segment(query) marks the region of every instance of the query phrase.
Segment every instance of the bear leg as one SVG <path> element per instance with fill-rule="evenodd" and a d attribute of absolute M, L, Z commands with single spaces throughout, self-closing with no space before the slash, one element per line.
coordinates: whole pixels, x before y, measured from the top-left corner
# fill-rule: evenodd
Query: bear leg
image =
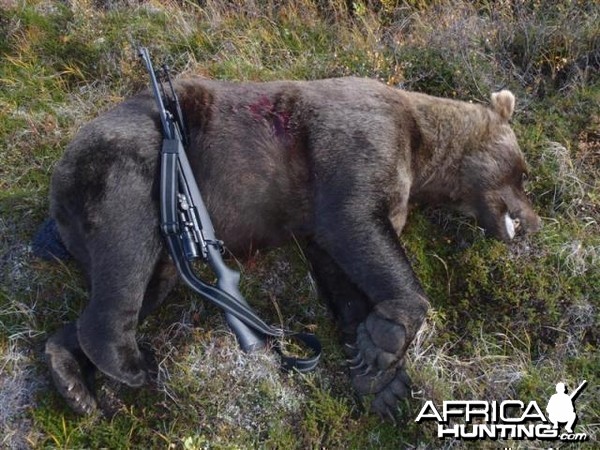
<path fill-rule="evenodd" d="M 95 207 L 94 216 L 103 218 L 85 236 L 89 259 L 90 301 L 77 321 L 77 335 L 82 350 L 97 368 L 115 380 L 133 387 L 139 387 L 150 380 L 147 360 L 140 350 L 136 341 L 136 331 L 143 303 L 147 298 L 147 312 L 159 301 L 145 296 L 153 278 L 157 264 L 164 252 L 163 245 L 157 224 L 156 209 L 148 193 L 136 184 L 135 173 L 129 175 L 130 184 L 120 183 L 114 187 L 114 193 Z"/>
<path fill-rule="evenodd" d="M 346 206 L 340 209 L 331 208 L 331 203 L 317 212 L 318 226 L 315 240 L 331 257 L 351 282 L 365 295 L 372 307 L 366 318 L 356 326 L 355 354 L 351 364 L 351 376 L 354 387 L 361 394 L 374 394 L 371 406 L 373 411 L 383 416 L 396 413 L 398 399 L 407 395 L 410 383 L 404 368 L 404 356 L 408 347 L 423 322 L 428 306 L 428 302 L 401 246 L 388 216 L 387 209 L 371 199 L 349 198 L 340 203 Z"/>
<path fill-rule="evenodd" d="M 328 254 L 315 243 L 311 241 L 305 248 L 305 253 L 311 264 L 313 273 L 321 296 L 326 299 L 336 318 L 343 335 L 344 349 L 349 358 L 352 384 L 360 395 L 375 394 L 372 404 L 371 409 L 382 416 L 389 416 L 389 410 L 394 411 L 398 400 L 407 396 L 409 391 L 410 380 L 403 367 L 396 367 L 376 373 L 365 373 L 365 365 L 357 346 L 357 330 L 361 331 L 367 318 L 374 307 L 369 303 L 367 296 L 354 284 L 350 280 L 342 270 Z"/>
<path fill-rule="evenodd" d="M 154 272 L 146 290 L 139 315 L 138 322 L 141 322 L 158 307 L 160 306 L 170 292 L 178 282 L 178 274 L 175 266 L 165 251 L 156 265 Z"/>
<path fill-rule="evenodd" d="M 342 334 L 342 339 L 345 344 L 354 344 L 356 340 L 356 331 L 359 324 L 364 321 L 372 308 L 366 296 L 356 285 L 351 282 L 343 271 L 327 253 L 312 240 L 304 247 L 304 252 L 311 264 L 313 274 L 320 296 L 326 300 L 336 319 Z"/>
<path fill-rule="evenodd" d="M 116 254 L 105 257 L 108 263 L 104 266 L 96 267 L 92 274 L 92 285 L 89 303 L 77 321 L 77 332 L 81 347 L 89 359 L 104 373 L 116 380 L 132 387 L 139 387 L 149 381 L 147 358 L 141 353 L 136 340 L 136 331 L 146 289 L 149 283 L 158 254 L 148 254 L 149 243 L 131 252 L 126 248 L 115 245 L 103 252 Z"/>

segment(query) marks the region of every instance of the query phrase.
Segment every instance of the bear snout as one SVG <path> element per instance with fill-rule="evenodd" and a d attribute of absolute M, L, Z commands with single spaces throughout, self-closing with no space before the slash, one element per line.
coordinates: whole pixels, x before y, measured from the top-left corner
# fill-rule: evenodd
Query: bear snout
<path fill-rule="evenodd" d="M 532 209 L 518 214 L 505 213 L 502 220 L 503 230 L 505 233 L 501 238 L 508 241 L 512 240 L 518 234 L 527 235 L 539 231 L 541 228 L 541 219 Z"/>
<path fill-rule="evenodd" d="M 540 230 L 542 226 L 542 222 L 540 217 L 532 210 L 530 210 L 519 219 L 521 223 L 521 227 L 524 234 L 529 234 L 534 233 Z"/>

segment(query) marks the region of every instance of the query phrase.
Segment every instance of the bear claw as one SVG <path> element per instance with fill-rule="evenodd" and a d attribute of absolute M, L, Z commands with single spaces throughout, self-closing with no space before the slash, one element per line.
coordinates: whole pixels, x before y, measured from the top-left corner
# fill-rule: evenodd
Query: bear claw
<path fill-rule="evenodd" d="M 358 370 L 364 366 L 367 365 L 368 367 L 368 363 L 365 360 L 361 353 L 359 352 L 355 358 L 350 362 L 349 367 L 352 370 Z"/>
<path fill-rule="evenodd" d="M 81 362 L 77 357 L 66 348 L 50 341 L 46 345 L 46 356 L 52 378 L 57 389 L 70 407 L 77 413 L 84 415 L 89 414 L 97 408 L 97 403 L 93 393 L 92 382 L 93 374 L 93 369 L 86 370 L 82 367 Z"/>
<path fill-rule="evenodd" d="M 61 374 L 54 370 L 52 370 L 52 377 L 57 389 L 62 395 L 66 402 L 76 413 L 84 415 L 89 414 L 97 408 L 97 402 L 93 395 L 88 388 L 83 382 L 79 382 L 65 389 L 62 388 L 63 379 L 62 377 L 66 374 Z"/>
<path fill-rule="evenodd" d="M 399 368 L 393 372 L 395 372 L 391 380 L 380 392 L 376 393 L 371 403 L 371 410 L 383 419 L 391 419 L 395 424 L 395 420 L 398 414 L 398 407 L 400 400 L 408 396 L 410 385 L 410 379 L 403 368 Z"/>

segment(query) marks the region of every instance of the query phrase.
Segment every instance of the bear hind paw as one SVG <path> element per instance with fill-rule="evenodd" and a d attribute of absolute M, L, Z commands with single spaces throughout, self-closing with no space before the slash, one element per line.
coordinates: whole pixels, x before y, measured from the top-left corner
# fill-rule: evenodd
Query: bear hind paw
<path fill-rule="evenodd" d="M 49 341 L 46 345 L 45 353 L 50 372 L 55 386 L 66 402 L 75 412 L 82 415 L 86 415 L 90 414 L 97 409 L 97 402 L 94 395 L 93 382 L 95 371 L 92 367 L 87 367 L 89 363 L 83 362 L 66 348 L 55 344 Z"/>

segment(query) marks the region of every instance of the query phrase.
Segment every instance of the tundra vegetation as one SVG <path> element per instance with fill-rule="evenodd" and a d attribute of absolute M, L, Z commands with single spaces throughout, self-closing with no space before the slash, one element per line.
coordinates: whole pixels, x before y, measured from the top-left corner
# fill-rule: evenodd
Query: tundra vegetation
<path fill-rule="evenodd" d="M 575 403 L 579 418 L 576 430 L 590 436 L 580 447 L 595 446 L 600 420 L 599 363 L 600 234 L 600 5 L 592 1 L 418 1 L 198 1 L 2 1 L 0 7 L 0 448 L 143 448 L 220 449 L 257 448 L 462 448 L 466 443 L 437 440 L 435 426 L 413 422 L 425 400 L 536 400 L 543 408 L 560 380 L 572 389 L 585 378 L 589 384 Z M 313 79 L 349 75 L 375 78 L 399 88 L 485 103 L 490 92 L 509 87 L 518 98 L 513 126 L 531 168 L 527 189 L 545 226 L 538 234 L 509 244 L 487 239 L 471 220 L 445 210 L 413 210 L 401 239 L 433 306 L 408 354 L 408 371 L 415 385 L 397 423 L 381 422 L 353 394 L 337 333 L 326 307 L 318 301 L 305 257 L 296 245 L 256 255 L 242 266 L 244 294 L 268 322 L 317 332 L 324 345 L 324 358 L 317 371 L 309 375 L 281 374 L 271 354 L 246 355 L 239 351 L 219 312 L 182 287 L 170 295 L 170 302 L 140 328 L 140 338 L 156 350 L 160 373 L 156 385 L 136 391 L 101 377 L 98 392 L 104 413 L 82 418 L 72 413 L 52 387 L 42 354 L 46 334 L 79 315 L 87 296 L 81 275 L 70 261 L 43 261 L 32 256 L 30 242 L 48 212 L 48 186 L 53 167 L 77 129 L 96 115 L 148 84 L 135 50 L 140 43 L 181 76 L 195 74 L 226 80 Z M 477 442 L 481 448 L 547 446 L 543 442 Z"/>

